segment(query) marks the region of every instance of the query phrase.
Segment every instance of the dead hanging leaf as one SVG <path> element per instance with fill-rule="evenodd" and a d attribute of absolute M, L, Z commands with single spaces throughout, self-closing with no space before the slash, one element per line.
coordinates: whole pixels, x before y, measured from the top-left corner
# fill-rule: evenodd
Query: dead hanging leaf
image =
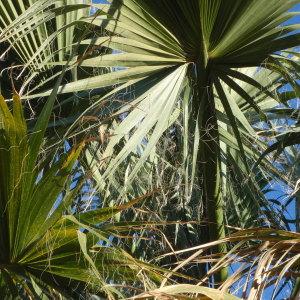
<path fill-rule="evenodd" d="M 99 135 L 99 139 L 102 144 L 108 142 L 110 138 L 116 136 L 116 134 L 111 134 L 107 128 L 108 127 L 107 124 L 102 124 L 101 126 L 100 124 L 98 131 Z"/>
<path fill-rule="evenodd" d="M 176 254 L 178 256 L 189 251 L 195 251 L 195 253 L 188 258 L 184 258 L 179 266 L 194 262 L 195 256 L 199 258 L 196 262 L 207 263 L 211 263 L 213 256 L 209 252 L 212 247 L 219 243 L 234 243 L 235 247 L 215 263 L 204 279 L 214 278 L 214 274 L 222 267 L 228 266 L 232 265 L 232 261 L 241 263 L 239 269 L 226 280 L 221 286 L 219 291 L 225 292 L 234 286 L 239 285 L 245 299 L 260 299 L 266 288 L 272 287 L 274 297 L 280 287 L 283 280 L 285 281 L 298 278 L 299 274 L 298 271 L 300 259 L 300 233 L 292 232 L 270 228 L 251 228 L 253 229 L 240 230 L 223 239 L 196 247 L 167 254 L 168 256 Z M 182 289 L 177 291 L 180 295 L 185 292 Z M 203 279 L 197 285 L 204 283 Z M 190 294 L 192 289 L 186 292 Z"/>
<path fill-rule="evenodd" d="M 98 129 L 99 137 L 100 141 L 102 144 L 106 142 L 108 139 L 107 124 L 101 124 Z"/>

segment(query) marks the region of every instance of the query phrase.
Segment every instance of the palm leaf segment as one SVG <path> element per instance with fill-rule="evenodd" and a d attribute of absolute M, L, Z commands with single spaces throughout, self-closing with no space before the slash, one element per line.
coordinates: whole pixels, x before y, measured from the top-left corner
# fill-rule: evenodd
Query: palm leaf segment
<path fill-rule="evenodd" d="M 77 25 L 80 19 L 89 15 L 90 1 L 82 1 L 80 2 L 72 0 L 26 0 L 22 1 L 7 1 L 0 4 L 0 41 L 9 45 L 4 53 L 0 53 L 3 59 L 10 49 L 14 49 L 15 53 L 19 59 L 19 62 L 23 63 L 26 69 L 30 69 L 33 73 L 39 69 L 45 68 L 45 61 L 63 60 L 70 51 L 74 40 L 76 23 Z"/>

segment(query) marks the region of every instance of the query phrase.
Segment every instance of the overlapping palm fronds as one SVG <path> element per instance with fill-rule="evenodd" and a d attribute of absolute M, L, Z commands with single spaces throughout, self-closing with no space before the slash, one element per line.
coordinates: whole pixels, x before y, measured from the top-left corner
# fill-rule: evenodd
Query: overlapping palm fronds
<path fill-rule="evenodd" d="M 116 214 L 138 202 L 139 198 L 123 206 L 97 209 L 90 211 L 74 214 L 70 209 L 73 202 L 82 187 L 82 180 L 78 179 L 73 186 L 71 178 L 77 168 L 73 168 L 85 144 L 81 143 L 60 157 L 54 156 L 51 166 L 47 166 L 47 159 L 43 159 L 41 152 L 44 135 L 53 106 L 59 82 L 47 102 L 32 131 L 27 131 L 27 124 L 24 118 L 21 100 L 18 94 L 13 95 L 13 109 L 12 113 L 1 95 L 0 100 L 0 123 L 1 127 L 0 136 L 0 176 L 1 180 L 0 191 L 1 232 L 0 239 L 0 292 L 3 299 L 22 296 L 29 299 L 42 296 L 46 299 L 53 299 L 61 294 L 70 297 L 85 296 L 85 288 L 88 284 L 95 294 L 105 295 L 110 298 L 121 293 L 117 289 L 110 285 L 110 279 L 120 284 L 124 281 L 135 283 L 149 271 L 152 275 L 143 280 L 160 279 L 161 271 L 133 258 L 120 248 L 110 245 L 109 238 L 115 235 L 114 229 L 102 230 L 100 225 L 105 223 Z M 102 241 L 103 246 L 99 246 L 98 241 Z"/>
<path fill-rule="evenodd" d="M 137 193 L 142 185 L 141 176 L 146 167 L 148 176 L 144 183 L 166 189 L 168 194 L 154 200 L 157 204 L 154 209 L 165 207 L 164 214 L 169 210 L 172 217 L 183 220 L 190 219 L 207 222 L 209 229 L 204 227 L 176 229 L 169 237 L 181 233 L 179 240 L 194 245 L 224 236 L 225 232 L 224 224 L 244 227 L 262 225 L 285 227 L 280 210 L 270 206 L 264 194 L 270 180 L 275 177 L 280 181 L 289 182 L 284 173 L 267 159 L 263 159 L 257 169 L 251 168 L 270 143 L 262 138 L 259 131 L 273 128 L 267 120 L 268 113 L 279 104 L 293 98 L 297 92 L 297 84 L 290 72 L 291 64 L 298 64 L 297 57 L 277 54 L 282 50 L 298 45 L 298 35 L 294 26 L 280 26 L 294 14 L 285 12 L 296 3 L 292 1 L 276 2 L 241 2 L 233 3 L 194 1 L 188 4 L 179 1 L 175 3 L 148 1 L 113 1 L 108 5 L 97 5 L 106 14 L 97 17 L 92 21 L 108 32 L 107 36 L 84 42 L 105 45 L 118 53 L 89 58 L 81 60 L 81 66 L 115 67 L 115 72 L 98 77 L 93 81 L 81 81 L 87 87 L 99 87 L 119 83 L 118 87 L 98 102 L 100 106 L 110 100 L 112 112 L 116 117 L 114 124 L 110 118 L 102 120 L 108 139 L 95 145 L 92 151 L 94 159 L 88 154 L 100 190 L 104 198 L 119 194 L 121 199 L 125 199 L 128 193 Z M 175 148 L 168 155 L 157 150 L 162 149 L 166 136 L 170 137 Z M 290 82 L 295 88 L 294 93 L 281 92 L 281 88 Z M 82 90 L 84 86 L 70 83 L 64 87 L 66 93 L 74 88 Z M 228 16 L 233 6 L 239 14 Z M 154 210 L 150 204 L 147 209 Z M 263 128 L 256 125 L 260 122 Z"/>
<path fill-rule="evenodd" d="M 50 294 L 38 278 L 60 290 L 58 283 L 68 287 L 65 278 L 72 278 L 74 282 L 91 283 L 94 291 L 101 287 L 109 296 L 119 292 L 106 283 L 113 269 L 104 262 L 118 261 L 119 282 L 147 265 L 135 260 L 119 249 L 111 247 L 87 249 L 99 239 L 122 232 L 124 226 L 129 225 L 128 247 L 138 256 L 146 260 L 166 252 L 166 247 L 142 248 L 159 237 L 145 227 L 134 239 L 136 224 L 159 224 L 176 223 L 175 227 L 167 227 L 163 234 L 165 243 L 175 251 L 220 239 L 211 245 L 212 259 L 192 259 L 191 277 L 207 276 L 203 283 L 221 287 L 222 293 L 195 287 L 195 294 L 232 297 L 224 292 L 233 284 L 235 276 L 227 278 L 226 268 L 247 251 L 252 254 L 239 274 L 254 270 L 248 265 L 254 263 L 255 277 L 261 284 L 258 288 L 247 280 L 245 289 L 253 299 L 261 294 L 265 286 L 274 284 L 274 269 L 283 278 L 284 266 L 294 259 L 289 256 L 298 247 L 279 242 L 282 237 L 293 238 L 279 229 L 290 229 L 291 220 L 287 220 L 282 202 L 268 201 L 266 195 L 273 180 L 297 189 L 297 179 L 290 170 L 289 161 L 298 161 L 295 144 L 299 143 L 299 110 L 288 105 L 289 100 L 299 97 L 299 55 L 296 48 L 300 43 L 299 25 L 284 25 L 296 14 L 289 11 L 299 0 L 111 0 L 102 5 L 86 0 L 10 0 L 0 4 L 1 88 L 6 98 L 10 98 L 11 86 L 8 79 L 16 73 L 21 80 L 20 89 L 27 108 L 23 117 L 18 95 L 6 100 L 14 106 L 12 115 L 2 98 L 3 151 L 2 166 L 3 195 L 2 212 L 6 217 L 2 220 L 3 259 L 21 264 L 22 274 L 17 270 L 1 271 L 1 289 L 16 294 L 27 290 L 35 295 L 40 290 Z M 139 208 L 122 215 L 100 210 L 62 218 L 63 211 L 70 206 L 77 188 L 69 189 L 69 174 L 76 160 L 82 173 L 92 178 L 91 193 L 101 199 L 101 205 L 114 207 L 146 194 L 150 190 L 160 190 Z M 43 161 L 39 162 L 41 144 L 45 142 L 47 149 L 45 161 L 54 160 L 56 147 L 63 147 L 63 142 L 68 142 L 72 149 L 45 171 L 41 180 L 38 173 L 43 169 Z M 257 226 L 273 227 L 273 231 L 256 230 L 257 240 L 249 230 L 229 235 L 235 227 L 248 228 Z M 103 214 L 114 217 L 115 225 L 97 228 Z M 261 259 L 254 255 L 266 233 L 270 243 L 264 245 Z M 283 118 L 294 121 L 285 128 L 277 128 L 275 122 Z M 62 238 L 62 245 L 49 254 L 48 243 L 55 245 L 57 236 Z M 52 89 L 65 66 L 66 75 L 53 94 Z M 154 293 L 171 294 L 173 287 L 162 287 Z M 150 273 L 146 289 L 155 289 Z M 90 142 L 84 147 L 79 141 L 84 139 Z M 74 292 L 83 293 L 81 283 Z M 75 272 L 74 263 L 79 263 L 81 269 Z M 48 123 L 51 109 L 55 117 Z M 275 269 L 275 258 L 281 262 Z M 42 105 L 50 94 L 44 110 Z M 56 203 L 58 196 L 65 200 Z M 67 235 L 62 237 L 61 226 Z M 33 119 L 25 124 L 25 117 Z M 298 227 L 299 215 L 294 221 Z M 78 257 L 70 258 L 75 251 Z M 91 268 L 86 273 L 86 263 Z M 173 264 L 176 258 L 166 262 Z"/>
<path fill-rule="evenodd" d="M 175 255 L 179 261 L 174 270 L 178 271 L 181 268 L 188 268 L 191 263 L 205 264 L 207 263 L 211 264 L 211 268 L 204 277 L 199 280 L 196 284 L 185 289 L 180 290 L 180 285 L 172 287 L 165 287 L 166 295 L 168 290 L 189 294 L 197 291 L 197 286 L 201 295 L 201 287 L 206 285 L 210 278 L 213 274 L 226 266 L 231 267 L 230 276 L 222 284 L 218 289 L 221 294 L 230 290 L 234 295 L 238 295 L 243 299 L 263 299 L 264 295 L 270 299 L 276 299 L 278 294 L 282 295 L 282 289 L 286 288 L 290 289 L 287 294 L 291 293 L 291 288 L 296 279 L 299 278 L 299 265 L 300 261 L 299 248 L 299 242 L 300 234 L 298 233 L 267 228 L 254 228 L 237 231 L 223 239 L 196 247 L 167 254 L 166 255 Z M 224 243 L 231 244 L 231 249 L 225 256 L 221 253 L 215 254 L 211 254 L 210 250 L 218 244 Z M 179 257 L 183 255 L 188 256 L 181 260 Z M 164 287 L 160 290 L 163 294 Z M 264 294 L 267 289 L 269 294 Z M 295 290 L 295 295 L 299 292 Z"/>

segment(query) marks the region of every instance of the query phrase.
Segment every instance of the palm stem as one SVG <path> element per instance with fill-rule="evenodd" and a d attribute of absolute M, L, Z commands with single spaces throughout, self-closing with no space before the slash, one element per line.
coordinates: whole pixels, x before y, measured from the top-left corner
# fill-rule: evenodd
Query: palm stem
<path fill-rule="evenodd" d="M 209 66 L 206 65 L 206 60 L 204 59 L 197 62 L 197 79 L 198 93 L 194 100 L 193 107 L 193 111 L 197 113 L 199 128 L 202 128 L 200 145 L 198 152 L 198 179 L 204 182 L 199 184 L 203 186 L 204 218 L 209 222 L 203 233 L 203 242 L 207 242 L 225 238 L 224 208 L 221 186 L 220 161 L 219 138 L 218 127 L 216 113 L 213 98 L 212 83 L 209 77 Z M 215 277 L 215 282 L 221 282 L 225 281 L 228 275 L 227 268 L 223 268 Z M 213 250 L 216 253 L 226 253 L 226 244 L 221 244 Z M 194 113 L 194 118 L 196 117 Z"/>
<path fill-rule="evenodd" d="M 225 236 L 224 211 L 224 207 L 221 186 L 220 163 L 219 154 L 218 131 L 216 119 L 213 105 L 208 100 L 207 107 L 204 112 L 203 124 L 203 128 L 207 128 L 204 134 L 204 139 L 202 152 L 204 155 L 202 161 L 206 161 L 203 166 L 204 190 L 204 194 L 203 192 L 208 223 L 209 241 L 212 241 L 224 238 Z M 224 268 L 216 275 L 215 282 L 223 282 L 227 277 L 227 268 Z M 219 253 L 221 254 L 226 253 L 226 244 L 219 244 L 214 250 L 215 253 Z"/>

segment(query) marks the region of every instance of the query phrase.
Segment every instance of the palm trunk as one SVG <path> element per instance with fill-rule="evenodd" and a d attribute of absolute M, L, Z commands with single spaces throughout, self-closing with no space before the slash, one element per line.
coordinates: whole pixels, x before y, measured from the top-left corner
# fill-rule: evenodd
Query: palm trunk
<path fill-rule="evenodd" d="M 218 127 L 215 107 L 213 99 L 212 82 L 209 76 L 209 66 L 205 66 L 200 62 L 197 67 L 197 80 L 198 92 L 193 102 L 194 119 L 198 117 L 198 125 L 201 130 L 200 139 L 200 146 L 198 152 L 197 168 L 199 184 L 203 189 L 202 196 L 202 201 L 204 208 L 204 214 L 203 218 L 208 222 L 201 234 L 203 243 L 225 238 L 225 229 L 222 191 L 221 189 L 220 154 L 218 134 Z M 215 277 L 215 283 L 223 282 L 228 276 L 227 268 L 223 268 Z M 213 249 L 213 253 L 226 253 L 226 244 L 221 244 Z M 202 70 L 208 70 L 205 72 Z"/>
<path fill-rule="evenodd" d="M 208 99 L 204 112 L 202 127 L 205 131 L 203 134 L 203 140 L 201 152 L 202 152 L 202 158 L 198 165 L 199 169 L 203 177 L 203 200 L 205 205 L 204 210 L 205 217 L 208 222 L 208 242 L 225 238 L 224 207 L 221 186 L 220 157 L 220 153 L 218 135 L 218 125 L 216 120 L 214 104 Z M 223 282 L 227 277 L 227 268 L 224 268 L 216 275 L 215 282 Z M 222 254 L 226 253 L 226 244 L 221 244 L 213 249 L 213 253 L 218 253 Z"/>

